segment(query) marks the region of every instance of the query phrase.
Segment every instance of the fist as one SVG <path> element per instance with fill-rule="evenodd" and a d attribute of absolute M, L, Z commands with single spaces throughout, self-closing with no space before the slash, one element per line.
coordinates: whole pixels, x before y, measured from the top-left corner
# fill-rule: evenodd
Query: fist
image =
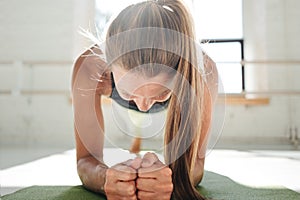
<path fill-rule="evenodd" d="M 172 170 L 167 166 L 162 163 L 154 153 L 148 153 L 143 157 L 140 168 L 139 167 L 136 182 L 137 195 L 138 199 L 143 200 L 151 200 L 155 199 L 166 200 L 170 200 L 172 193 L 173 189 L 172 176 Z"/>
<path fill-rule="evenodd" d="M 138 157 L 133 160 L 129 160 L 125 162 L 116 165 L 106 170 L 106 179 L 105 183 L 104 188 L 105 193 L 108 200 L 117 200 L 121 199 L 132 200 L 137 200 L 136 189 L 136 183 L 135 181 L 137 177 L 137 169 L 140 168 L 141 162 L 141 158 Z"/>

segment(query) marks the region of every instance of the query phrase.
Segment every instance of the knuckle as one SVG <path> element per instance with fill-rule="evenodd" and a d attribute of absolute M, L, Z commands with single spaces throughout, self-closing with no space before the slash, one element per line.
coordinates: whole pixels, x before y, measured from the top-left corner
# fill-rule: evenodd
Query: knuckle
<path fill-rule="evenodd" d="M 106 177 L 108 178 L 113 176 L 114 174 L 114 170 L 109 168 L 109 169 L 106 170 Z"/>
<path fill-rule="evenodd" d="M 167 194 L 163 196 L 162 199 L 165 200 L 170 200 L 171 196 L 171 194 Z"/>
<path fill-rule="evenodd" d="M 129 174 L 132 174 L 137 172 L 132 168 L 127 166 L 123 166 L 123 171 Z"/>
<path fill-rule="evenodd" d="M 134 186 L 133 185 L 129 185 L 131 186 L 128 186 L 127 191 L 127 195 L 131 195 L 130 196 L 135 194 L 135 190 L 136 191 Z"/>
<path fill-rule="evenodd" d="M 141 200 L 139 199 L 143 200 L 147 200 L 150 199 L 148 200 L 158 199 L 158 196 L 160 200 L 161 199 L 161 195 L 158 195 L 158 193 L 151 193 L 140 191 L 138 191 L 137 196 L 138 199 Z"/>
<path fill-rule="evenodd" d="M 169 193 L 173 191 L 173 184 L 171 183 L 169 184 L 165 184 L 162 189 L 163 192 L 165 193 Z"/>
<path fill-rule="evenodd" d="M 130 178 L 130 174 L 127 173 L 123 173 L 122 176 L 124 179 L 129 180 Z"/>
<path fill-rule="evenodd" d="M 161 191 L 162 189 L 162 187 L 158 184 L 157 184 L 153 186 L 153 189 L 156 191 Z"/>
<path fill-rule="evenodd" d="M 139 191 L 138 191 L 137 195 L 138 199 L 143 199 L 144 197 L 144 196 L 143 192 Z"/>
<path fill-rule="evenodd" d="M 141 174 L 143 174 L 145 170 L 143 169 L 145 168 L 141 168 L 137 170 L 138 175 L 140 178 Z"/>
<path fill-rule="evenodd" d="M 124 173 L 124 178 L 128 180 L 135 178 L 133 173 Z"/>
<path fill-rule="evenodd" d="M 174 188 L 173 184 L 171 184 L 173 183 L 169 184 L 166 190 L 168 191 L 166 192 L 172 192 Z"/>
<path fill-rule="evenodd" d="M 114 190 L 113 189 L 109 184 L 105 183 L 104 188 L 105 193 L 110 193 Z"/>
<path fill-rule="evenodd" d="M 167 176 L 171 176 L 172 174 L 172 170 L 168 167 L 166 167 L 162 170 L 164 175 Z"/>
<path fill-rule="evenodd" d="M 133 196 L 127 197 L 126 200 L 136 200 L 136 196 L 134 194 Z"/>

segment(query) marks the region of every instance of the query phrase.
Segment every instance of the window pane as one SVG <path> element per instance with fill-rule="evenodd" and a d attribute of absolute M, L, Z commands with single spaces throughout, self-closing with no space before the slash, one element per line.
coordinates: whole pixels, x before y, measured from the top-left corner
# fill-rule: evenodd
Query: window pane
<path fill-rule="evenodd" d="M 243 38 L 242 27 L 242 0 L 194 0 L 193 2 L 194 6 L 192 10 L 194 14 L 196 27 L 196 31 L 199 37 L 203 39 L 213 38 L 216 39 L 222 39 L 239 38 Z"/>
<path fill-rule="evenodd" d="M 226 43 L 212 43 L 208 44 L 208 43 L 202 45 L 203 48 L 206 53 L 216 62 L 219 73 L 219 75 L 224 87 L 225 93 L 240 93 L 242 90 L 242 68 L 241 64 L 237 64 L 236 62 L 240 62 L 241 58 L 241 43 L 237 42 L 230 42 Z"/>

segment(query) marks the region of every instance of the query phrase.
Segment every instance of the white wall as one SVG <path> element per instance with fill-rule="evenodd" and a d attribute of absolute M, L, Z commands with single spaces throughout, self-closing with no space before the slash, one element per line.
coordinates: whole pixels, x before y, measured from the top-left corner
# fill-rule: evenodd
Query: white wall
<path fill-rule="evenodd" d="M 244 14 L 244 20 L 245 59 L 249 61 L 299 61 L 300 51 L 299 39 L 300 31 L 300 12 L 297 11 L 300 7 L 300 1 L 296 0 L 244 0 L 243 4 Z M 254 106 L 227 106 L 227 112 L 223 134 L 223 139 L 229 139 L 242 140 L 249 143 L 273 143 L 281 142 L 283 145 L 287 140 L 289 126 L 300 128 L 300 109 L 299 111 L 300 96 L 274 95 L 270 97 L 270 105 Z M 246 88 L 250 91 L 270 91 L 295 90 L 300 91 L 300 82 L 298 77 L 300 74 L 300 65 L 282 64 L 262 64 L 252 65 L 248 64 L 246 67 Z"/>
<path fill-rule="evenodd" d="M 26 0 L 22 1 L 14 0 L 2 0 L 0 3 L 0 42 L 1 46 L 0 51 L 0 145 L 27 145 L 74 146 L 72 111 L 69 92 L 71 71 L 74 59 L 84 48 L 89 46 L 87 40 L 78 34 L 79 26 L 86 29 L 89 28 L 89 22 L 93 25 L 94 7 L 94 0 L 85 1 L 77 0 L 42 0 L 38 1 L 32 0 Z M 35 91 L 36 94 L 32 95 L 21 92 Z"/>
<path fill-rule="evenodd" d="M 78 35 L 77 31 L 79 26 L 87 28 L 92 24 L 94 13 L 94 0 L 85 1 L 79 0 L 42 0 L 38 1 L 32 0 L 1 0 L 0 5 L 0 104 L 0 145 L 23 144 L 27 145 L 36 144 L 46 144 L 50 146 L 61 145 L 73 146 L 72 108 L 69 99 L 69 87 L 71 67 L 75 57 L 88 45 L 85 39 Z M 300 0 L 244 0 L 244 30 L 246 53 L 246 60 L 299 60 L 300 50 L 300 20 Z M 283 145 L 286 140 L 289 126 L 300 128 L 300 96 L 271 96 L 270 105 L 254 106 L 237 106 L 227 105 L 226 116 L 222 137 L 222 141 L 233 140 L 251 142 L 263 142 L 280 141 Z M 249 90 L 292 89 L 300 91 L 300 81 L 298 77 L 300 73 L 300 66 L 274 65 L 256 65 L 254 66 L 246 66 L 246 83 Z M 39 94 L 31 95 L 17 94 L 21 90 L 36 90 L 55 93 L 49 94 Z"/>

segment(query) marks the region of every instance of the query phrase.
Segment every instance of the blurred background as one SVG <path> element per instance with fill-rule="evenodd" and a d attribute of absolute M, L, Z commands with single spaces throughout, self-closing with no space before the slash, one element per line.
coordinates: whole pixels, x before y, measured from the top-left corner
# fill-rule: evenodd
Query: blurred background
<path fill-rule="evenodd" d="M 96 28 L 100 36 L 104 36 L 109 20 L 127 5 L 138 2 L 133 0 L 38 0 L 0 0 L 0 141 L 1 193 L 5 194 L 33 184 L 42 184 L 38 178 L 31 181 L 24 175 L 46 165 L 52 170 L 56 169 L 66 176 L 65 172 L 55 165 L 56 160 L 46 162 L 39 167 L 29 164 L 35 161 L 58 154 L 70 160 L 64 167 L 74 169 L 67 175 L 70 179 L 62 181 L 54 180 L 44 184 L 79 184 L 75 168 L 72 103 L 70 97 L 70 80 L 72 67 L 75 59 L 93 43 L 78 33 L 81 28 L 95 32 Z M 220 99 L 227 101 L 221 131 L 215 148 L 221 157 L 231 159 L 237 157 L 236 151 L 251 152 L 264 152 L 264 156 L 285 159 L 278 163 L 285 165 L 290 157 L 298 163 L 288 164 L 291 168 L 287 170 L 291 173 L 286 182 L 293 182 L 290 177 L 300 178 L 299 172 L 300 118 L 300 11 L 300 0 L 185 0 L 194 17 L 198 42 L 204 42 L 203 47 L 216 63 L 225 89 L 220 94 Z M 213 161 L 208 161 L 208 168 L 220 172 L 212 166 Z M 292 189 L 299 190 L 299 186 L 289 185 Z M 106 132 L 115 132 L 107 127 Z M 103 105 L 108 108 L 111 104 L 107 103 Z M 214 157 L 212 152 L 212 157 L 221 160 L 218 156 Z M 270 166 L 279 165 L 271 162 Z"/>

